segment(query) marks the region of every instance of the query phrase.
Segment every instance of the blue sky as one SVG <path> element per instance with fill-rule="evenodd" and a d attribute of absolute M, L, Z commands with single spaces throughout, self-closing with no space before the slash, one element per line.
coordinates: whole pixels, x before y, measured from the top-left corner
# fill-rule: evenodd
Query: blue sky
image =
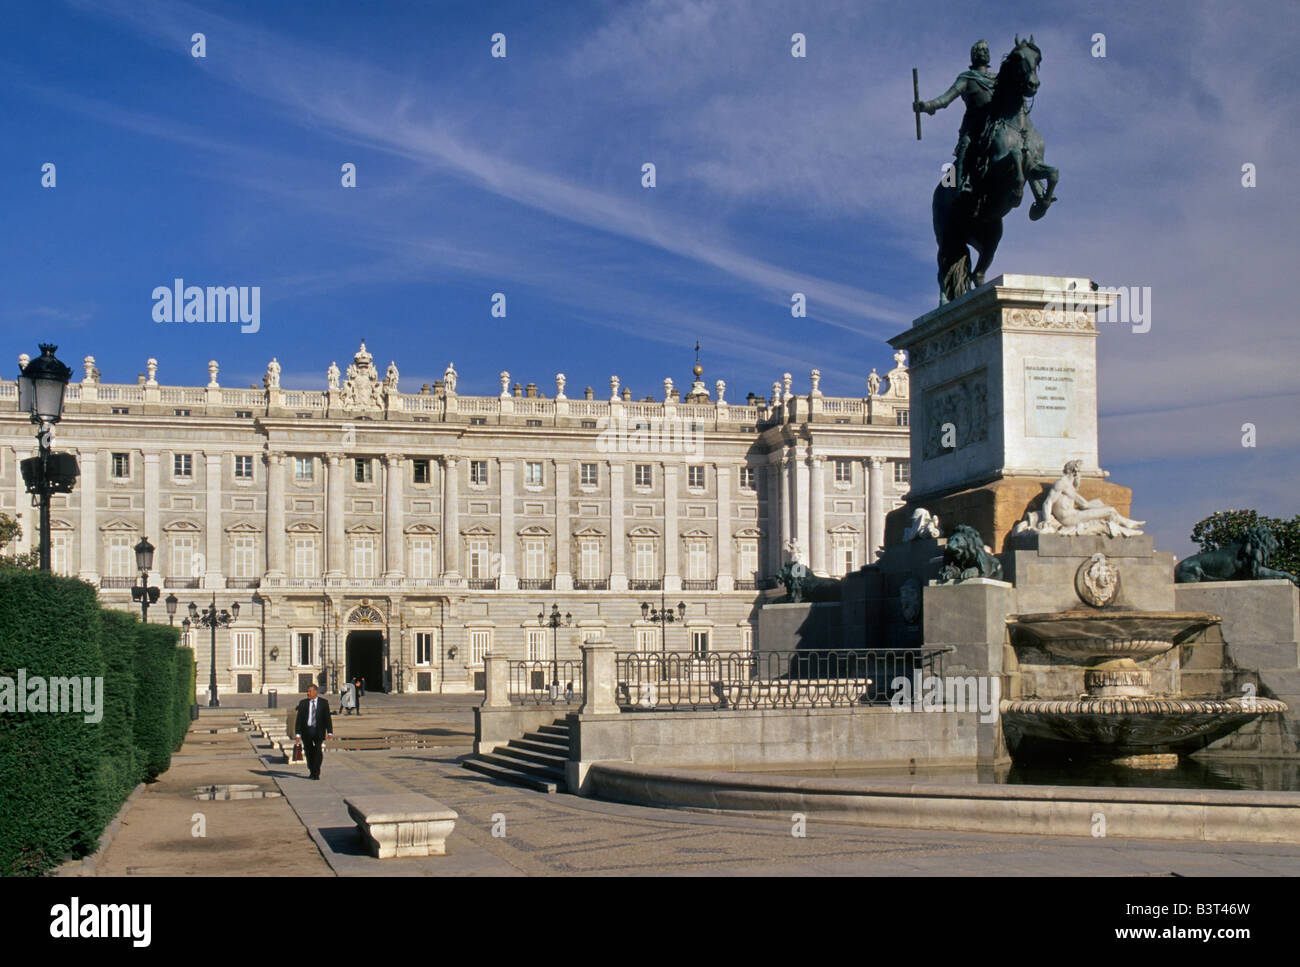
<path fill-rule="evenodd" d="M 992 271 L 1090 276 L 1104 284 L 1152 287 L 1151 331 L 1108 326 L 1099 339 L 1102 467 L 1135 491 L 1134 509 L 1163 549 L 1186 553 L 1192 523 L 1216 508 L 1250 506 L 1281 517 L 1300 511 L 1294 488 L 1300 463 L 1300 328 L 1296 310 L 1297 6 L 1293 3 L 975 3 L 963 5 L 747 0 L 622 0 L 616 3 L 428 2 L 190 3 L 123 2 L 8 4 L 0 68 L 6 303 L 0 313 L 11 360 L 49 339 L 71 363 L 93 353 L 107 382 L 130 382 L 155 355 L 162 383 L 202 385 L 209 357 L 220 360 L 222 385 L 250 386 L 276 355 L 287 387 L 321 388 L 330 361 L 345 365 L 363 336 L 381 368 L 396 359 L 408 392 L 456 361 L 462 393 L 495 393 L 499 370 L 553 393 L 555 372 L 567 373 L 570 396 L 617 373 L 638 398 L 687 381 L 698 338 L 708 379 L 726 378 L 732 399 L 763 392 L 787 369 L 803 391 L 814 366 L 828 395 L 863 395 L 868 370 L 892 366 L 887 340 L 936 303 L 929 195 L 956 138 L 958 108 L 923 119 L 924 141 L 914 140 L 910 68 L 919 68 L 923 98 L 935 98 L 965 66 L 971 42 L 985 36 L 997 62 L 1017 34 L 1033 33 L 1044 54 L 1033 117 L 1062 176 L 1052 212 L 1036 224 L 1014 211 Z M 193 284 L 261 285 L 262 330 L 154 324 L 151 291 L 178 276 Z M 790 319 L 790 292 L 808 294 L 809 319 Z M 507 318 L 489 316 L 491 293 L 507 293 Z M 40 188 L 41 164 L 57 164 L 57 188 Z M 357 165 L 357 189 L 339 186 L 343 162 Z M 806 34 L 808 57 L 790 57 L 790 35 Z M 507 35 L 507 58 L 489 57 L 493 33 Z M 656 164 L 658 187 L 641 188 L 641 164 Z M 1258 187 L 1241 187 L 1241 164 L 1256 165 Z M 206 34 L 206 58 L 190 56 L 192 33 Z M 1256 424 L 1257 447 L 1241 447 L 1241 425 Z M 1106 34 L 1106 58 L 1090 56 L 1095 32 Z"/>

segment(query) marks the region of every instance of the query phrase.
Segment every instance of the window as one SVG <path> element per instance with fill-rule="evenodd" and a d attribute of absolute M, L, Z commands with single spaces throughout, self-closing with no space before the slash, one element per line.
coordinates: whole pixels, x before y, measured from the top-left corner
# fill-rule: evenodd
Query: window
<path fill-rule="evenodd" d="M 252 456 L 237 455 L 234 459 L 234 475 L 236 479 L 247 479 L 251 480 L 253 477 L 253 460 Z"/>
<path fill-rule="evenodd" d="M 580 485 L 587 486 L 593 487 L 599 485 L 599 466 L 595 463 L 582 463 L 580 466 Z"/>
<path fill-rule="evenodd" d="M 415 664 L 426 665 L 432 663 L 434 634 L 430 631 L 417 632 L 415 636 Z"/>
<path fill-rule="evenodd" d="M 541 462 L 537 461 L 527 461 L 525 464 L 525 486 L 543 486 L 543 466 Z"/>
<path fill-rule="evenodd" d="M 178 409 L 173 410 L 173 415 L 177 417 L 188 417 L 192 415 L 192 411 L 189 409 Z"/>
<path fill-rule="evenodd" d="M 894 470 L 894 479 L 895 483 L 910 483 L 910 460 L 899 460 L 893 462 Z"/>
<path fill-rule="evenodd" d="M 659 651 L 658 634 L 658 628 L 638 628 L 636 632 L 636 651 L 643 653 L 650 653 Z"/>
<path fill-rule="evenodd" d="M 489 577 L 489 542 L 484 539 L 476 539 L 469 542 L 469 561 L 470 569 L 469 578 L 474 579 L 484 579 Z"/>
<path fill-rule="evenodd" d="M 836 483 L 852 483 L 853 477 L 852 460 L 843 458 L 838 458 L 834 460 L 834 479 Z"/>
<path fill-rule="evenodd" d="M 173 459 L 173 473 L 174 477 L 183 478 L 191 478 L 193 469 L 192 464 L 192 454 L 174 454 Z"/>
<path fill-rule="evenodd" d="M 310 632 L 301 632 L 297 634 L 297 647 L 298 664 L 303 665 L 312 665 L 314 652 L 314 634 Z"/>
<path fill-rule="evenodd" d="M 255 574 L 255 538 L 251 535 L 237 535 L 233 541 L 232 576 L 236 578 L 252 578 Z"/>
<path fill-rule="evenodd" d="M 586 429 L 597 429 L 597 421 L 585 419 L 581 421 L 581 428 Z"/>
<path fill-rule="evenodd" d="M 372 537 L 365 536 L 353 538 L 353 578 L 368 579 L 374 577 L 375 564 L 374 541 Z"/>
<path fill-rule="evenodd" d="M 758 541 L 750 539 L 746 539 L 739 542 L 738 547 L 739 554 L 738 577 L 743 580 L 757 580 L 759 567 L 758 558 Z"/>
<path fill-rule="evenodd" d="M 470 425 L 475 426 L 484 426 L 487 422 L 485 417 L 470 417 Z"/>
<path fill-rule="evenodd" d="M 372 461 L 367 458 L 354 458 L 354 479 L 356 483 L 370 484 L 373 480 L 373 474 Z"/>
<path fill-rule="evenodd" d="M 194 538 L 189 535 L 177 535 L 171 539 L 171 556 L 168 576 L 178 578 L 188 578 L 196 575 L 192 575 L 193 562 Z"/>
<path fill-rule="evenodd" d="M 299 536 L 294 538 L 294 577 L 308 579 L 317 577 L 315 559 L 315 538 L 311 536 Z"/>
<path fill-rule="evenodd" d="M 235 410 L 235 417 L 239 419 L 251 419 L 253 415 L 252 411 L 244 410 Z"/>
<path fill-rule="evenodd" d="M 703 489 L 705 486 L 705 469 L 703 465 L 693 465 L 688 467 L 688 487 L 691 489 Z"/>
<path fill-rule="evenodd" d="M 131 540 L 129 536 L 123 535 L 112 535 L 109 539 L 109 576 L 116 577 L 128 577 L 134 574 L 134 557 L 131 547 Z"/>
<path fill-rule="evenodd" d="M 302 412 L 298 412 L 294 414 L 296 419 L 313 419 L 313 414 L 309 412 L 304 413 Z"/>
<path fill-rule="evenodd" d="M 528 539 L 523 542 L 524 558 L 524 577 L 528 579 L 540 579 L 546 577 L 545 546 L 545 541 L 541 539 Z"/>
<path fill-rule="evenodd" d="M 692 580 L 708 580 L 708 561 L 707 544 L 703 541 L 696 540 L 688 543 L 687 548 L 687 579 Z"/>
<path fill-rule="evenodd" d="M 834 573 L 835 577 L 841 577 L 855 570 L 855 561 L 857 540 L 855 535 L 849 534 L 839 534 L 835 536 L 834 557 Z"/>
<path fill-rule="evenodd" d="M 693 657 L 702 657 L 708 653 L 709 649 L 709 631 L 705 630 L 693 630 L 691 633 L 691 645 Z"/>
<path fill-rule="evenodd" d="M 742 467 L 740 470 L 739 484 L 741 489 L 750 490 L 756 489 L 756 469 L 752 467 Z"/>
<path fill-rule="evenodd" d="M 903 426 L 905 427 L 910 425 L 910 410 L 906 409 L 900 409 L 895 411 L 896 423 L 899 426 Z"/>
<path fill-rule="evenodd" d="M 433 577 L 433 541 L 431 537 L 412 537 L 409 557 L 410 571 L 410 577 L 416 579 L 429 579 Z"/>
<path fill-rule="evenodd" d="M 311 482 L 314 478 L 314 458 L 310 457 L 294 457 L 294 478 L 298 481 Z"/>
<path fill-rule="evenodd" d="M 488 472 L 487 461 L 483 460 L 474 460 L 470 462 L 470 482 L 472 485 L 485 486 L 488 481 Z"/>
<path fill-rule="evenodd" d="M 525 425 L 528 427 L 541 427 L 543 422 L 539 419 L 527 419 Z"/>
<path fill-rule="evenodd" d="M 129 407 L 116 407 L 111 407 L 111 415 L 129 415 Z"/>
<path fill-rule="evenodd" d="M 587 539 L 580 542 L 580 576 L 582 580 L 591 581 L 599 580 L 603 577 L 600 565 L 600 544 L 598 540 Z"/>
<path fill-rule="evenodd" d="M 655 564 L 655 545 L 653 541 L 647 540 L 639 540 L 634 542 L 634 577 L 638 580 L 652 580 L 659 576 Z"/>
<path fill-rule="evenodd" d="M 527 633 L 527 657 L 529 661 L 541 661 L 549 659 L 548 646 L 548 632 L 544 629 L 529 629 Z"/>
<path fill-rule="evenodd" d="M 114 453 L 111 455 L 112 465 L 112 477 L 120 479 L 128 479 L 130 476 L 130 455 L 126 453 Z"/>
<path fill-rule="evenodd" d="M 233 667 L 250 668 L 254 666 L 255 657 L 255 638 L 257 634 L 253 631 L 232 631 L 233 647 Z"/>
<path fill-rule="evenodd" d="M 651 487 L 653 483 L 653 478 L 652 465 L 648 464 L 637 464 L 635 467 L 635 477 L 634 482 L 636 487 Z"/>
<path fill-rule="evenodd" d="M 65 531 L 54 531 L 51 535 L 51 568 L 55 573 L 66 574 L 70 573 L 69 566 L 70 534 Z"/>
<path fill-rule="evenodd" d="M 479 665 L 483 664 L 485 655 L 490 652 L 491 642 L 491 630 L 471 630 L 469 634 L 470 642 L 470 664 Z"/>
<path fill-rule="evenodd" d="M 426 459 L 416 459 L 412 461 L 413 473 L 413 483 L 418 484 L 429 484 L 431 480 L 430 460 Z"/>

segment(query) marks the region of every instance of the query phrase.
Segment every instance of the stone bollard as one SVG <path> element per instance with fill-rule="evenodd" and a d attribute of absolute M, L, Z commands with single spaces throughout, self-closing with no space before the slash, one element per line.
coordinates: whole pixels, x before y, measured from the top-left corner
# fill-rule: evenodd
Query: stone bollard
<path fill-rule="evenodd" d="M 485 680 L 485 695 L 481 708 L 510 708 L 509 687 L 509 659 L 503 655 L 499 656 L 489 653 L 484 656 Z"/>
<path fill-rule="evenodd" d="M 620 709 L 615 699 L 616 675 L 615 650 L 612 641 L 605 639 L 598 639 L 582 644 L 583 662 L 584 703 L 579 710 L 579 714 L 618 714 Z"/>

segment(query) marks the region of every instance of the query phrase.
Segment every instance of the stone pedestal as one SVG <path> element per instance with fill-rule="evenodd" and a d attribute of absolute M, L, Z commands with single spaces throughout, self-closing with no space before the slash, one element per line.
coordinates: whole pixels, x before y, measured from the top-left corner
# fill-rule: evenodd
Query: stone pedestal
<path fill-rule="evenodd" d="M 418 793 L 351 797 L 344 800 L 350 816 L 356 822 L 361 839 L 372 856 L 378 858 L 441 855 L 446 854 L 446 840 L 453 830 L 458 814 L 437 801 Z"/>
<path fill-rule="evenodd" d="M 841 621 L 841 606 L 839 602 L 801 602 L 802 603 L 764 604 L 759 611 L 758 634 L 755 649 L 756 653 L 802 649 L 838 649 L 844 647 L 844 638 Z"/>
<path fill-rule="evenodd" d="M 1097 457 L 1096 311 L 1112 303 L 1114 294 L 1097 291 L 1088 279 L 1006 274 L 917 319 L 909 330 L 889 340 L 894 347 L 908 351 L 912 391 L 911 436 L 911 496 L 900 526 L 898 513 L 887 527 L 886 546 L 918 505 L 939 514 L 947 531 L 960 522 L 975 525 L 989 545 L 1000 550 L 1010 528 L 1068 461 L 1081 460 L 1084 492 L 1105 477 Z M 1095 493 L 1116 508 L 1129 506 L 1119 493 Z"/>

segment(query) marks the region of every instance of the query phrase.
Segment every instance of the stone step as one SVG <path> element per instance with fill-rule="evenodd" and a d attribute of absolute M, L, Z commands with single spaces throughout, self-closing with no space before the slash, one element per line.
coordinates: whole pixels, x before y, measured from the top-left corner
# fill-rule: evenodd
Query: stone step
<path fill-rule="evenodd" d="M 565 789 L 561 782 L 550 781 L 472 758 L 463 761 L 463 767 L 494 779 L 548 794 L 554 794 Z"/>
<path fill-rule="evenodd" d="M 554 767 L 562 770 L 567 759 L 567 755 L 540 752 L 525 748 L 518 745 L 519 740 L 512 740 L 504 747 L 500 747 L 494 751 L 503 752 L 514 757 L 539 764 Z"/>
<path fill-rule="evenodd" d="M 523 738 L 510 740 L 510 744 L 518 748 L 523 748 L 538 752 L 564 757 L 568 756 L 569 746 L 567 741 L 563 742 L 547 741 L 555 738 L 541 736 L 537 733 L 528 733 Z"/>
<path fill-rule="evenodd" d="M 499 749 L 489 753 L 484 753 L 476 756 L 478 761 L 487 763 L 533 776 L 539 778 L 554 781 L 564 781 L 564 769 L 551 764 L 541 764 L 519 758 L 512 755 L 507 751 Z"/>
<path fill-rule="evenodd" d="M 567 722 L 550 725 L 543 725 L 538 728 L 537 732 L 548 735 L 562 736 L 566 741 L 571 733 Z"/>

